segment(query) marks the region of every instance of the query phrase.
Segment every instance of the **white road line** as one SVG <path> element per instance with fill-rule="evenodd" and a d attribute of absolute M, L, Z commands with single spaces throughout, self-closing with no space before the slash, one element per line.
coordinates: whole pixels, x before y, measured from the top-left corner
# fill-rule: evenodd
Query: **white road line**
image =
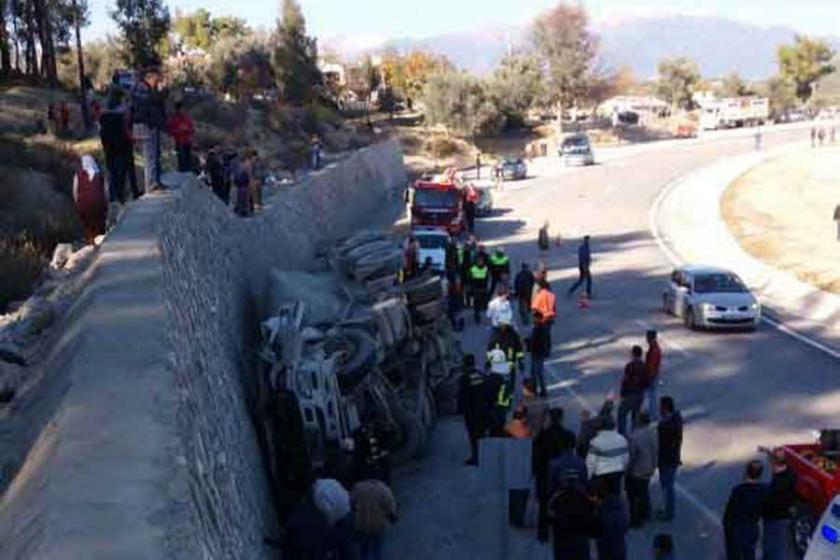
<path fill-rule="evenodd" d="M 722 526 L 722 519 L 718 513 L 710 507 L 705 504 L 696 496 L 680 484 L 676 482 L 675 487 L 676 492 L 699 511 L 708 521 L 717 526 Z M 575 381 L 564 380 L 558 383 L 550 385 L 548 389 L 560 388 L 564 390 L 585 409 L 593 413 L 597 412 L 584 397 L 574 389 Z M 555 364 L 546 364 L 546 368 L 550 370 L 556 378 L 562 377 Z"/>
<path fill-rule="evenodd" d="M 673 180 L 660 191 L 649 212 L 649 229 L 656 242 L 673 266 L 679 266 L 685 263 L 665 242 L 659 230 L 657 219 L 662 203 L 676 186 L 692 173 L 691 172 Z M 794 330 L 780 322 L 762 315 L 762 321 L 779 331 L 795 339 L 836 359 L 840 359 L 840 352 L 829 346 Z"/>

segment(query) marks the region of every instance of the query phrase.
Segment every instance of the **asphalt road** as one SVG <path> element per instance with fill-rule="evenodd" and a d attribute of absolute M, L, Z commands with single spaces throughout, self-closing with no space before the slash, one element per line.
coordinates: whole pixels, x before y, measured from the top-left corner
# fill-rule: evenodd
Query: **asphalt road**
<path fill-rule="evenodd" d="M 754 138 L 724 136 L 712 141 L 678 143 L 610 154 L 609 160 L 589 168 L 567 169 L 551 162 L 540 167 L 539 175 L 507 186 L 496 198 L 497 214 L 478 223 L 479 235 L 488 245 L 504 244 L 517 270 L 521 262 L 537 263 L 536 233 L 542 222 L 550 221 L 552 235 L 562 238 L 545 259 L 558 300 L 558 317 L 553 335 L 554 351 L 550 366 L 553 402 L 567 409 L 567 425 L 576 431 L 579 409 L 598 407 L 608 392 L 617 388 L 631 345 L 644 343 L 644 331 L 651 326 L 659 330 L 665 355 L 660 393 L 673 395 L 686 420 L 683 466 L 678 475 L 678 518 L 673 524 L 653 524 L 628 536 L 631 559 L 649 558 L 652 536 L 661 530 L 674 534 L 680 558 L 704 560 L 721 557 L 720 518 L 730 488 L 739 481 L 746 460 L 756 457 L 756 447 L 811 440 L 813 430 L 836 424 L 840 393 L 836 380 L 840 368 L 833 358 L 765 324 L 755 333 L 697 333 L 687 331 L 678 320 L 664 315 L 659 309 L 660 295 L 671 267 L 648 230 L 649 212 L 658 193 L 675 178 L 718 159 L 754 149 Z M 499 535 L 495 503 L 478 470 L 462 466 L 467 446 L 460 419 L 444 419 L 437 428 L 426 460 L 400 473 L 394 484 L 402 505 L 402 518 L 388 539 L 387 558 L 429 558 L 498 557 Z M 590 309 L 579 309 L 574 298 L 565 300 L 565 290 L 576 276 L 576 246 L 583 233 L 592 235 L 595 296 Z M 511 530 L 509 558 L 550 558 L 550 550 L 534 543 L 533 533 Z M 765 149 L 801 139 L 808 131 L 763 132 Z M 470 327 L 463 342 L 467 350 L 478 351 L 486 344 L 487 330 Z M 659 504 L 658 486 L 652 485 L 654 506 Z"/>

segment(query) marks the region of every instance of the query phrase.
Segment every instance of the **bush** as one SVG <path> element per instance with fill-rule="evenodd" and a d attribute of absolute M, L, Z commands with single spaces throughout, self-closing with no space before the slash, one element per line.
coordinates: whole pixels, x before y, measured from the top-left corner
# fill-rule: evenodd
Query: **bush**
<path fill-rule="evenodd" d="M 425 147 L 426 151 L 430 152 L 435 158 L 448 158 L 456 155 L 461 152 L 461 145 L 455 140 L 445 137 L 439 137 L 430 139 L 426 142 Z"/>
<path fill-rule="evenodd" d="M 424 96 L 424 100 L 430 122 L 436 124 L 442 124 L 459 133 L 468 136 L 492 135 L 501 131 L 505 123 L 505 116 L 489 91 L 486 83 L 463 72 L 447 70 L 432 76 L 427 84 Z"/>
<path fill-rule="evenodd" d="M 0 314 L 5 312 L 9 303 L 24 299 L 29 296 L 47 261 L 33 242 L 21 239 L 13 240 L 0 238 Z"/>

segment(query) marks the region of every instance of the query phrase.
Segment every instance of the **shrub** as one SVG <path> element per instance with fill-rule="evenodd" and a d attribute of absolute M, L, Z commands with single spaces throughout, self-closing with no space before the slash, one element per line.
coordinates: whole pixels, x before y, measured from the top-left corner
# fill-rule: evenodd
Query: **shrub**
<path fill-rule="evenodd" d="M 456 140 L 445 137 L 438 137 L 430 139 L 426 142 L 425 149 L 429 152 L 436 158 L 447 158 L 458 154 L 461 150 L 461 146 Z"/>
<path fill-rule="evenodd" d="M 22 239 L 15 240 L 0 238 L 0 313 L 4 313 L 9 303 L 15 301 L 23 299 L 29 296 L 46 263 L 46 259 L 33 242 Z"/>

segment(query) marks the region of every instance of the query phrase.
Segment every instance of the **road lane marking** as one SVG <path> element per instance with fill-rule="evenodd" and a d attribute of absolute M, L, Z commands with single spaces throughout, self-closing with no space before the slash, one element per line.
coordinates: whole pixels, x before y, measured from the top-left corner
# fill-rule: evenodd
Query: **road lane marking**
<path fill-rule="evenodd" d="M 678 483 L 675 483 L 675 491 L 691 505 L 697 509 L 708 521 L 716 526 L 722 526 L 722 518 L 716 511 L 704 503 L 690 491 Z M 593 408 L 589 402 L 573 388 L 579 382 L 575 380 L 564 380 L 548 386 L 549 389 L 558 388 L 564 390 L 585 409 L 594 414 L 597 414 L 597 409 Z M 546 368 L 549 369 L 555 378 L 562 379 L 562 375 L 555 363 L 546 364 Z"/>
<path fill-rule="evenodd" d="M 685 263 L 676 252 L 671 249 L 664 240 L 658 226 L 657 219 L 661 207 L 664 201 L 675 187 L 682 182 L 694 172 L 689 172 L 671 181 L 658 194 L 649 212 L 649 229 L 660 249 L 666 256 L 673 266 L 679 266 Z M 761 320 L 775 329 L 799 341 L 836 359 L 840 359 L 840 352 L 821 342 L 794 330 L 780 322 L 770 318 L 762 314 Z"/>

